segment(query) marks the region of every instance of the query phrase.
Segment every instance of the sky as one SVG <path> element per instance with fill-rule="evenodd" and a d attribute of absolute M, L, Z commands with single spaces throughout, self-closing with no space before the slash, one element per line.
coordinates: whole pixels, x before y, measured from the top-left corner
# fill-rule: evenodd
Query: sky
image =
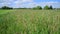
<path fill-rule="evenodd" d="M 25 8 L 23 7 L 28 8 L 30 8 L 38 6 L 40 6 L 44 7 L 46 5 L 50 6 L 51 4 L 53 7 L 54 8 L 60 8 L 60 0 L 0 0 L 0 7 L 5 6 L 13 7 L 14 8 Z"/>

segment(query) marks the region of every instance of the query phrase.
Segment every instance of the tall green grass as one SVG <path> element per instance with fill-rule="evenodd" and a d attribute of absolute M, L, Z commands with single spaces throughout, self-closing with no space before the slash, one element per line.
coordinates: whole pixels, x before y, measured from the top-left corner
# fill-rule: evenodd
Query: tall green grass
<path fill-rule="evenodd" d="M 5 13 L 7 14 L 1 14 L 0 17 L 0 34 L 60 34 L 60 10 L 14 10 L 16 11 Z"/>

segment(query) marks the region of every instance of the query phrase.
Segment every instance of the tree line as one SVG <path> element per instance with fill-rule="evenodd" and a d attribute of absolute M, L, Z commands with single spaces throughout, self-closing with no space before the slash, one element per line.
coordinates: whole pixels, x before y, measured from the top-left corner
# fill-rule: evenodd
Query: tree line
<path fill-rule="evenodd" d="M 43 9 L 41 6 L 37 6 L 32 8 L 14 8 L 16 9 L 41 9 L 39 10 L 46 9 L 53 9 L 52 5 L 50 6 L 46 5 Z M 4 6 L 0 8 L 1 9 L 15 9 L 11 7 L 6 6 Z"/>
<path fill-rule="evenodd" d="M 43 7 L 45 8 L 40 7 L 42 6 L 37 6 L 32 9 L 52 9 L 54 8 L 51 6 L 46 5 L 46 6 Z"/>
<path fill-rule="evenodd" d="M 0 8 L 1 9 L 14 9 L 12 7 L 4 6 Z"/>

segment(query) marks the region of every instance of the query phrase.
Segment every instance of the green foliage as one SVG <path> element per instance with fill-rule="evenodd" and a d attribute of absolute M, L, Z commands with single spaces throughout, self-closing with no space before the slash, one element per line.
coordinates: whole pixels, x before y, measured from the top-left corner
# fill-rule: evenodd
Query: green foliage
<path fill-rule="evenodd" d="M 50 6 L 47 5 L 43 8 L 46 9 L 53 9 L 52 5 Z"/>
<path fill-rule="evenodd" d="M 49 9 L 50 7 L 46 5 L 44 8 L 45 9 Z"/>
<path fill-rule="evenodd" d="M 5 6 L 1 7 L 1 9 L 13 9 L 13 8 Z"/>
<path fill-rule="evenodd" d="M 32 9 L 42 9 L 42 7 L 41 6 L 37 6 Z"/>
<path fill-rule="evenodd" d="M 49 9 L 53 9 L 53 7 L 51 5 Z"/>

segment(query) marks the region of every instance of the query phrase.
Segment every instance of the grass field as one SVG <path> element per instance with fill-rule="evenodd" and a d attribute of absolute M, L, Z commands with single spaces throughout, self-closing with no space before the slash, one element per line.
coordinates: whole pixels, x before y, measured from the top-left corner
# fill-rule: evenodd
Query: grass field
<path fill-rule="evenodd" d="M 20 10 L 0 10 L 0 34 L 60 34 L 60 10 L 29 10 L 25 9 L 27 10 L 23 9 L 25 10 L 22 9 Z"/>

